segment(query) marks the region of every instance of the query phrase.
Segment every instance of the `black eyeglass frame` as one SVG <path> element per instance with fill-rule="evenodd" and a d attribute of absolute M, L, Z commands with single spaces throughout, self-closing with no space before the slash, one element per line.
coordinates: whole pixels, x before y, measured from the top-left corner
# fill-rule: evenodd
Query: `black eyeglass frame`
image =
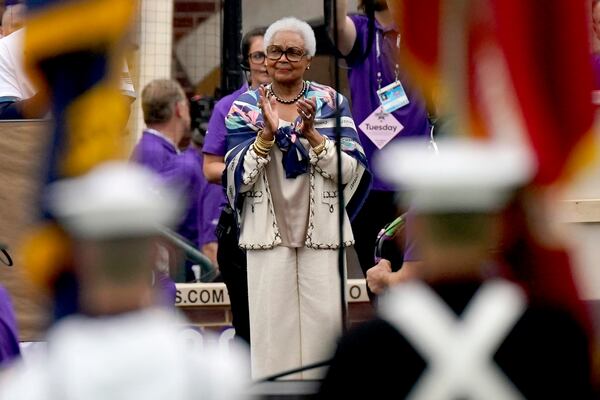
<path fill-rule="evenodd" d="M 287 60 L 293 63 L 301 61 L 307 54 L 305 50 L 298 47 L 289 47 L 284 50 L 280 47 L 275 45 L 267 46 L 266 53 L 266 58 L 272 61 L 278 61 L 285 55 Z M 291 49 L 296 50 L 300 50 L 301 53 L 298 58 L 294 57 L 290 59 L 290 52 Z M 277 57 L 268 56 L 273 53 L 268 50 L 276 48 L 278 52 L 282 53 Z"/>
<path fill-rule="evenodd" d="M 248 54 L 248 59 L 250 63 L 259 65 L 265 62 L 266 56 L 265 52 L 261 51 L 256 51 Z"/>

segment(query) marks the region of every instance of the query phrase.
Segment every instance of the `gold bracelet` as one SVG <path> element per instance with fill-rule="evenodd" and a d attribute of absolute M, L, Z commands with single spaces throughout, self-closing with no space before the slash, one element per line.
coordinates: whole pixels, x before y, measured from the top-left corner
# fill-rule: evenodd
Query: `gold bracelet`
<path fill-rule="evenodd" d="M 262 133 L 262 129 L 258 134 L 253 145 L 256 153 L 264 158 L 266 158 L 266 157 L 270 151 L 275 141 L 274 137 L 270 142 L 264 139 L 259 135 Z"/>
<path fill-rule="evenodd" d="M 272 145 L 259 140 L 256 140 L 255 143 L 261 150 L 269 151 L 272 147 Z"/>
<path fill-rule="evenodd" d="M 259 156 L 263 158 L 266 158 L 268 154 L 268 152 L 261 151 L 256 145 L 256 141 L 253 146 L 254 152 Z"/>
<path fill-rule="evenodd" d="M 269 153 L 269 149 L 266 149 L 261 147 L 255 143 L 254 145 L 254 149 L 259 152 L 265 154 Z"/>
<path fill-rule="evenodd" d="M 313 150 L 318 156 L 325 148 L 327 139 L 324 136 L 322 142 L 318 145 L 314 147 L 313 146 Z"/>
<path fill-rule="evenodd" d="M 275 137 L 274 137 L 269 141 L 265 140 L 262 136 L 263 131 L 262 129 L 258 132 L 257 136 L 257 140 L 263 145 L 268 146 L 272 146 L 275 142 Z"/>
<path fill-rule="evenodd" d="M 272 146 L 273 145 L 264 145 L 266 144 L 259 142 L 261 141 L 255 141 L 255 146 L 258 147 L 261 151 L 268 152 L 271 150 Z"/>
<path fill-rule="evenodd" d="M 271 145 L 265 145 L 259 141 L 257 139 L 254 143 L 254 146 L 263 152 L 269 152 L 272 147 Z"/>

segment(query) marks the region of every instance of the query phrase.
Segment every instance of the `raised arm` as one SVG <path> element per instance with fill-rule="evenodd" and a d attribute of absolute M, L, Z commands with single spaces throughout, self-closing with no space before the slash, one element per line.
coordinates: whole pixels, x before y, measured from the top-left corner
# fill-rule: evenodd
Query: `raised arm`
<path fill-rule="evenodd" d="M 268 98 L 264 87 L 259 87 L 259 93 L 260 99 L 259 101 L 265 122 L 264 129 L 259 132 L 255 140 L 246 153 L 244 160 L 243 184 L 241 188 L 241 193 L 250 190 L 268 163 L 271 159 L 269 153 L 275 141 L 274 137 L 277 131 L 279 117 L 276 100 L 273 98 Z"/>
<path fill-rule="evenodd" d="M 356 40 L 357 34 L 354 23 L 348 16 L 348 0 L 337 0 L 337 14 L 338 28 L 337 32 L 338 36 L 338 40 L 337 45 L 338 49 L 342 55 L 347 56 L 351 51 Z M 332 40 L 334 40 L 334 23 L 332 19 L 329 32 Z"/>

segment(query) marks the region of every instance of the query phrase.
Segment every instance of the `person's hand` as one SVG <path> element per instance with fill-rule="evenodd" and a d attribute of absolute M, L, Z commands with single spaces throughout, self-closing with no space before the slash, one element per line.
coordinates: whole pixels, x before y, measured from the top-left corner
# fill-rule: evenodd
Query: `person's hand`
<path fill-rule="evenodd" d="M 373 293 L 377 294 L 381 294 L 388 286 L 388 279 L 392 273 L 391 262 L 385 259 L 381 259 L 375 266 L 367 270 L 366 277 L 367 284 L 369 288 Z"/>
<path fill-rule="evenodd" d="M 204 244 L 201 248 L 201 252 L 209 259 L 215 268 L 216 274 L 220 273 L 217 258 L 218 245 L 217 242 L 211 242 Z"/>
<path fill-rule="evenodd" d="M 261 108 L 263 116 L 264 122 L 264 128 L 261 137 L 268 141 L 272 140 L 278 128 L 279 124 L 279 117 L 277 109 L 277 103 L 274 97 L 269 98 L 266 90 L 264 86 L 260 86 L 258 90 L 259 92 L 259 104 Z"/>
<path fill-rule="evenodd" d="M 314 121 L 316 113 L 316 101 L 314 97 L 313 98 L 307 99 L 302 98 L 296 102 L 297 111 L 302 120 L 301 132 L 303 136 L 308 136 L 314 132 Z"/>

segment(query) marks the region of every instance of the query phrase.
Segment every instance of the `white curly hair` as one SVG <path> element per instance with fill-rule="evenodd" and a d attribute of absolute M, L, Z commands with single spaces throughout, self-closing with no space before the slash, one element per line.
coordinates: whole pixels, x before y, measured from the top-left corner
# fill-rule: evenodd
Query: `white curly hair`
<path fill-rule="evenodd" d="M 281 19 L 280 19 L 270 25 L 267 29 L 264 36 L 264 47 L 265 53 L 267 47 L 271 45 L 275 34 L 279 32 L 293 32 L 298 34 L 304 39 L 304 46 L 309 56 L 313 57 L 316 53 L 316 40 L 314 32 L 310 25 L 304 21 L 294 17 L 286 17 Z"/>

